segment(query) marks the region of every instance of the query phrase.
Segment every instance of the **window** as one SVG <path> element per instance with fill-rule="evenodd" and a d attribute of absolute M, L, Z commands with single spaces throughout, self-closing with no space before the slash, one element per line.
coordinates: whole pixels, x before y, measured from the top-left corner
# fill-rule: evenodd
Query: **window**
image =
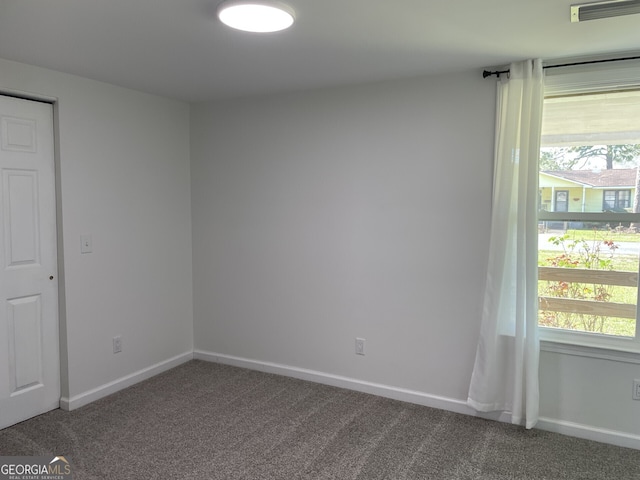
<path fill-rule="evenodd" d="M 603 195 L 604 199 L 603 204 L 603 211 L 621 211 L 625 210 L 630 207 L 631 191 L 629 190 L 605 190 Z"/>
<path fill-rule="evenodd" d="M 540 206 L 539 212 L 538 269 L 539 322 L 543 339 L 640 352 L 640 324 L 638 320 L 638 280 L 640 265 L 640 187 L 640 84 L 621 87 L 615 83 L 608 87 L 601 71 L 593 88 L 586 82 L 576 82 L 577 74 L 572 71 L 565 86 L 561 78 L 553 78 L 546 92 L 543 117 L 539 178 Z"/>

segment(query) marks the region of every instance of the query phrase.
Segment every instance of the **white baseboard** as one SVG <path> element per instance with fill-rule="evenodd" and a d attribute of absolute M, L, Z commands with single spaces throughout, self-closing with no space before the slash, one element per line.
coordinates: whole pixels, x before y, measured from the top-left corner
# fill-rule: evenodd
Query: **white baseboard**
<path fill-rule="evenodd" d="M 70 398 L 64 397 L 60 398 L 60 407 L 62 410 L 71 411 L 126 388 L 193 359 L 193 352 L 190 351 L 176 356 L 113 381 L 83 393 L 75 395 Z"/>
<path fill-rule="evenodd" d="M 589 425 L 581 424 L 543 417 L 540 417 L 536 428 L 562 434 L 569 436 L 610 444 L 622 447 L 631 448 L 640 450 L 640 435 L 633 434 L 619 431 L 600 428 Z"/>
<path fill-rule="evenodd" d="M 195 350 L 193 355 L 195 359 L 234 366 L 291 377 L 332 386 L 348 389 L 421 405 L 488 419 L 510 423 L 510 415 L 506 413 L 479 413 L 467 405 L 465 401 L 381 384 L 373 383 L 351 378 L 285 365 L 199 350 Z M 640 449 L 640 436 L 624 432 L 603 429 L 587 425 L 574 423 L 548 418 L 540 418 L 536 428 L 575 437 L 629 448 Z"/>
<path fill-rule="evenodd" d="M 285 365 L 199 350 L 194 350 L 194 359 L 240 367 L 299 379 L 361 392 L 421 405 L 459 413 L 472 415 L 476 412 L 467 406 L 466 402 L 461 400 L 380 384 L 332 374 Z"/>

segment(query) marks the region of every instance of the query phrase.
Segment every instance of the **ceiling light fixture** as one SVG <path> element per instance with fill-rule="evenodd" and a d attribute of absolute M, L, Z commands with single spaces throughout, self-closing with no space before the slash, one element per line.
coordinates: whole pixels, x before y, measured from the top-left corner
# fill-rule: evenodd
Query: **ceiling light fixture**
<path fill-rule="evenodd" d="M 573 5 L 571 7 L 571 22 L 576 22 L 621 16 L 640 13 L 640 0 L 609 0 Z"/>
<path fill-rule="evenodd" d="M 276 2 L 257 0 L 229 0 L 221 4 L 218 8 L 217 15 L 221 22 L 230 27 L 236 29 L 249 32 L 266 33 L 280 31 L 290 27 L 294 21 L 294 14 L 292 9 L 282 3 Z"/>

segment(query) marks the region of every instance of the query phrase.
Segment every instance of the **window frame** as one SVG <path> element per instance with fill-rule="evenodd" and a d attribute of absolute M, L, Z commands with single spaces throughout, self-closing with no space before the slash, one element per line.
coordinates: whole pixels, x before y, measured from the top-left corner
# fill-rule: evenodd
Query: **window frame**
<path fill-rule="evenodd" d="M 558 69 L 545 69 L 545 98 L 570 95 L 585 94 L 627 89 L 640 91 L 640 62 L 636 61 L 631 62 L 626 61 L 609 64 L 581 65 Z M 568 354 L 628 361 L 640 364 L 640 284 L 637 289 L 638 295 L 636 303 L 636 329 L 634 338 L 560 329 L 542 326 L 537 327 L 543 350 Z M 609 212 L 596 213 L 578 212 L 550 212 L 539 208 L 537 214 L 539 222 L 547 221 L 622 222 L 640 223 L 640 214 Z M 556 62 L 558 64 L 569 63 L 570 59 L 563 59 Z M 544 67 L 553 67 L 554 62 L 547 62 Z M 536 239 L 536 258 L 538 248 Z"/>
<path fill-rule="evenodd" d="M 606 200 L 607 193 L 613 193 L 615 198 L 614 199 L 614 206 L 608 208 L 619 209 L 625 209 L 631 207 L 631 190 L 627 189 L 607 189 L 603 191 L 603 203 L 602 207 L 603 211 L 607 209 Z M 623 207 L 620 204 L 620 193 L 624 192 L 629 196 L 625 200 L 627 205 Z"/>

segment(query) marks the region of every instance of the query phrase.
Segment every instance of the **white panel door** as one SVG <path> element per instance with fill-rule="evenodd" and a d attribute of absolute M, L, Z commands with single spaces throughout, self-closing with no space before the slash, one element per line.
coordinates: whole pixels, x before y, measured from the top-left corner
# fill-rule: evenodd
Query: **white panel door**
<path fill-rule="evenodd" d="M 53 112 L 50 104 L 19 99 L 0 95 L 0 357 L 0 429 L 58 407 L 60 396 L 56 238 L 54 161 L 53 136 Z"/>

